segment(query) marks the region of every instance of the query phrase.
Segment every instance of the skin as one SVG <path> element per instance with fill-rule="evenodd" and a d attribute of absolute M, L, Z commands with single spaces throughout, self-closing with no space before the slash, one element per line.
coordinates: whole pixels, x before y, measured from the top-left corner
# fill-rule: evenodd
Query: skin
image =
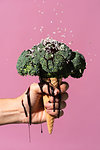
<path fill-rule="evenodd" d="M 10 99 L 0 99 L 0 125 L 10 124 L 21 123 L 28 123 L 29 121 L 29 117 L 27 117 L 26 118 L 25 113 L 22 104 L 22 100 L 27 112 L 29 112 L 29 108 L 27 100 L 27 94 L 26 96 L 27 88 L 26 90 L 23 94 L 16 98 Z M 31 116 L 32 114 L 32 122 L 33 124 L 37 124 L 41 123 L 46 122 L 46 114 L 44 108 L 46 108 L 47 113 L 48 113 L 56 118 L 57 118 L 58 112 L 58 103 L 59 99 L 57 97 L 59 93 L 59 90 L 56 88 L 55 87 L 54 93 L 56 98 L 55 101 L 56 101 L 55 106 L 55 112 L 53 112 L 53 98 L 51 95 L 49 98 L 49 102 L 47 103 L 43 106 L 42 100 L 43 96 L 43 94 L 42 94 L 39 86 L 38 83 L 34 83 L 30 85 L 30 98 L 32 111 Z M 63 110 L 66 106 L 66 100 L 68 97 L 67 90 L 69 86 L 68 83 L 64 82 L 62 82 L 60 86 L 61 92 L 61 104 L 60 117 L 63 116 L 64 112 Z M 48 88 L 46 84 L 43 87 L 43 92 L 48 95 L 49 95 L 48 90 Z M 29 116 L 29 114 L 27 115 Z"/>

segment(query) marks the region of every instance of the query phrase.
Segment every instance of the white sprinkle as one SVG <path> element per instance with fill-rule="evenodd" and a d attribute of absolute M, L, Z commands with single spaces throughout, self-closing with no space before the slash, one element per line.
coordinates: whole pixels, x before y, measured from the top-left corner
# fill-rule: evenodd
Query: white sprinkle
<path fill-rule="evenodd" d="M 79 69 L 79 72 L 82 73 L 82 71 L 83 70 Z"/>
<path fill-rule="evenodd" d="M 62 42 L 64 41 L 62 40 L 61 40 Z"/>
<path fill-rule="evenodd" d="M 56 34 L 56 32 L 53 32 L 53 34 Z"/>
<path fill-rule="evenodd" d="M 49 36 L 51 35 L 47 34 L 47 38 L 51 37 Z"/>
<path fill-rule="evenodd" d="M 52 19 L 50 22 L 51 23 L 53 23 Z"/>
<path fill-rule="evenodd" d="M 38 10 L 39 13 L 42 11 Z"/>
<path fill-rule="evenodd" d="M 61 35 L 61 37 L 65 38 L 66 36 L 65 35 Z"/>
<path fill-rule="evenodd" d="M 58 31 L 58 33 L 61 33 L 61 31 Z"/>
<path fill-rule="evenodd" d="M 78 51 L 77 49 L 76 51 Z"/>
<path fill-rule="evenodd" d="M 42 34 L 43 31 L 40 27 L 40 31 Z"/>
<path fill-rule="evenodd" d="M 41 12 L 41 14 L 44 14 L 44 12 Z"/>
<path fill-rule="evenodd" d="M 73 70 L 70 71 L 73 73 Z"/>
<path fill-rule="evenodd" d="M 69 46 L 70 45 L 73 43 L 69 42 Z"/>
<path fill-rule="evenodd" d="M 70 30 L 70 33 L 72 33 L 72 30 Z"/>

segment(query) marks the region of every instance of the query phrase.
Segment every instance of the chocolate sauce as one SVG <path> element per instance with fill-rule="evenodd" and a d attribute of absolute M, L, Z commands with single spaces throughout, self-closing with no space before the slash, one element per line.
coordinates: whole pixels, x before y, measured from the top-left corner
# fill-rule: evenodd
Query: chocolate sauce
<path fill-rule="evenodd" d="M 55 88 L 51 87 L 53 99 L 53 112 L 55 112 L 55 100 L 54 89 Z"/>
<path fill-rule="evenodd" d="M 41 124 L 41 133 L 43 133 L 42 122 Z"/>
<path fill-rule="evenodd" d="M 58 97 L 59 101 L 58 112 L 58 119 L 60 116 L 60 110 L 61 98 L 61 91 L 59 82 L 59 78 L 58 81 L 58 86 L 59 92 Z"/>
<path fill-rule="evenodd" d="M 51 86 L 50 86 L 49 82 L 43 81 L 45 80 L 40 79 L 40 81 L 39 85 L 42 93 L 44 93 L 43 90 L 43 85 L 46 84 L 47 84 L 48 88 L 48 92 L 50 96 L 53 96 L 53 110 L 55 113 L 55 101 L 54 88 Z M 58 96 L 59 98 L 59 104 L 58 111 L 59 109 L 58 114 L 58 119 L 60 115 L 60 110 L 61 96 L 61 92 L 59 83 L 59 79 L 58 81 L 58 88 L 60 92 Z M 51 87 L 51 92 L 53 93 L 50 93 L 50 89 Z"/>
<path fill-rule="evenodd" d="M 29 107 L 29 122 L 28 126 L 29 130 L 29 142 L 31 142 L 30 130 L 31 120 L 31 107 L 30 94 L 30 87 L 29 87 L 26 93 L 27 94 L 27 98 Z"/>
<path fill-rule="evenodd" d="M 29 123 L 31 126 L 31 107 L 30 94 L 30 87 L 29 87 L 26 93 L 27 94 L 27 98 L 29 107 Z"/>
<path fill-rule="evenodd" d="M 55 53 L 59 50 L 55 48 L 50 48 L 49 50 L 47 47 L 46 52 L 48 53 L 52 53 L 52 57 L 47 59 L 44 55 L 43 57 L 46 61 L 47 65 L 47 69 L 49 69 L 48 61 L 51 60 L 52 60 L 53 67 L 54 65 L 54 53 Z"/>
<path fill-rule="evenodd" d="M 22 101 L 22 105 L 24 109 L 25 115 L 27 118 L 28 116 L 26 109 L 24 105 L 23 100 Z"/>

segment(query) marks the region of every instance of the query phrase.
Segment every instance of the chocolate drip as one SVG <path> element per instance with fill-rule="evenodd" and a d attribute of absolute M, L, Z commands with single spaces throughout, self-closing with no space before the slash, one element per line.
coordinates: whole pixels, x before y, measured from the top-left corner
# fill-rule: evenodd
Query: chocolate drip
<path fill-rule="evenodd" d="M 24 105 L 23 100 L 22 101 L 22 105 L 24 109 L 25 115 L 27 118 L 28 116 L 26 109 Z"/>
<path fill-rule="evenodd" d="M 43 133 L 42 122 L 41 124 L 41 133 Z"/>
<path fill-rule="evenodd" d="M 59 101 L 58 112 L 58 119 L 60 116 L 60 110 L 61 98 L 61 91 L 59 81 L 58 79 L 58 86 L 59 92 L 58 97 Z"/>
<path fill-rule="evenodd" d="M 30 87 L 29 87 L 26 93 L 27 94 L 27 98 L 29 107 L 29 123 L 31 126 L 31 107 L 30 94 Z"/>
<path fill-rule="evenodd" d="M 54 65 L 54 53 L 55 53 L 59 50 L 55 48 L 49 48 L 51 49 L 46 48 L 46 52 L 49 53 L 53 54 L 52 55 L 50 59 L 49 57 L 48 59 L 44 56 L 43 56 L 46 61 L 47 65 L 47 69 L 49 69 L 48 61 L 51 60 L 52 60 L 53 67 Z"/>
<path fill-rule="evenodd" d="M 55 113 L 55 100 L 54 89 L 55 88 L 51 87 L 53 99 L 53 110 Z"/>

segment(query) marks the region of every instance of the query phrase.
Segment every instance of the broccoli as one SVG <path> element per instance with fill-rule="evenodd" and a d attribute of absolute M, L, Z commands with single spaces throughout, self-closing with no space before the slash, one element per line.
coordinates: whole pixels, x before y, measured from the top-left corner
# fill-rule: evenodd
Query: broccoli
<path fill-rule="evenodd" d="M 20 75 L 24 76 L 29 75 L 34 76 L 40 76 L 43 78 L 62 78 L 62 77 L 66 78 L 70 75 L 71 77 L 78 78 L 82 77 L 85 67 L 86 69 L 86 64 L 85 59 L 83 55 L 77 52 L 72 51 L 68 46 L 55 40 L 47 38 L 48 39 L 42 40 L 42 42 L 38 45 L 33 47 L 32 49 L 24 50 L 20 56 L 19 57 L 17 63 L 17 70 Z"/>
<path fill-rule="evenodd" d="M 52 87 L 57 87 L 61 93 L 60 88 L 60 81 L 62 78 L 66 78 L 69 76 L 73 77 L 74 78 L 78 78 L 82 77 L 83 73 L 86 68 L 86 64 L 85 59 L 83 55 L 77 52 L 73 51 L 65 44 L 52 39 L 47 38 L 47 39 L 41 41 L 41 43 L 31 48 L 33 49 L 24 50 L 20 56 L 19 56 L 16 67 L 19 74 L 23 76 L 29 75 L 34 76 L 39 76 L 40 82 L 40 88 L 42 93 L 43 89 L 42 91 L 43 84 L 47 84 L 48 86 L 48 93 L 54 97 L 54 102 L 53 109 L 55 112 L 55 103 L 54 88 Z M 52 132 L 54 119 L 55 118 L 46 113 L 46 118 L 47 122 L 48 130 L 51 135 Z M 60 113 L 60 108 L 61 94 L 59 94 L 59 99 L 58 118 Z M 49 101 L 49 97 L 46 95 L 44 95 L 43 98 L 44 103 L 48 101 Z M 31 107 L 29 104 L 30 112 L 29 110 L 30 120 L 30 125 L 31 123 Z M 52 93 L 50 93 L 50 85 L 52 88 Z"/>

